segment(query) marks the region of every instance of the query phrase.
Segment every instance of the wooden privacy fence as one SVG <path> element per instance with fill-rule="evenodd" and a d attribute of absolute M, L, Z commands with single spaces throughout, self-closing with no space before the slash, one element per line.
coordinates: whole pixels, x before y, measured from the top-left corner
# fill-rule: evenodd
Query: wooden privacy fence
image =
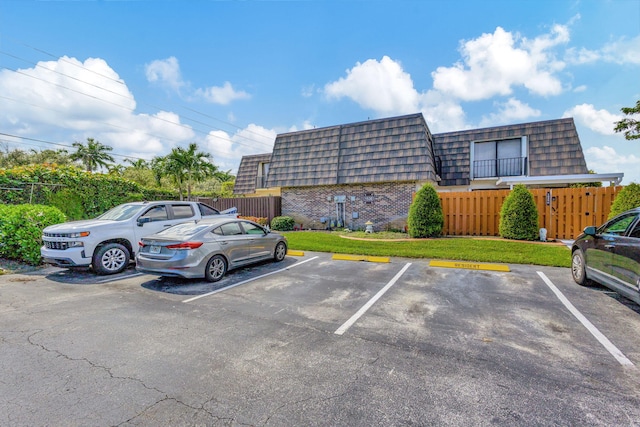
<path fill-rule="evenodd" d="M 586 226 L 599 225 L 606 221 L 613 200 L 622 187 L 611 187 L 571 188 L 541 189 L 531 189 L 539 214 L 539 228 L 546 228 L 548 239 L 575 239 Z M 460 235 L 499 236 L 500 209 L 505 198 L 509 194 L 509 190 L 488 190 L 485 191 L 438 193 L 442 204 L 444 216 L 443 235 Z"/>
<path fill-rule="evenodd" d="M 198 201 L 209 205 L 219 210 L 223 210 L 236 207 L 240 216 L 250 216 L 262 218 L 268 218 L 269 223 L 275 217 L 281 215 L 281 197 L 277 196 L 269 196 L 267 197 L 230 198 L 221 198 L 217 199 L 207 198 L 199 198 Z"/>

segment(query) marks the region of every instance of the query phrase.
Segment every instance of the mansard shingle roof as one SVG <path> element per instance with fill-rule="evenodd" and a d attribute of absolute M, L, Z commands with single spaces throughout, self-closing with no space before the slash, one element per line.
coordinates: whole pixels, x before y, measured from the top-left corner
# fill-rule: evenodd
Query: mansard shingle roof
<path fill-rule="evenodd" d="M 269 163 L 271 158 L 271 153 L 265 153 L 267 154 L 262 154 L 243 156 L 240 164 L 234 186 L 233 194 L 248 194 L 255 193 L 258 173 L 258 168 L 260 163 Z"/>
<path fill-rule="evenodd" d="M 368 121 L 277 135 L 271 160 L 268 182 L 268 187 L 287 187 L 407 181 L 435 181 L 435 172 L 432 137 L 422 113 Z"/>
<path fill-rule="evenodd" d="M 470 152 L 471 142 L 496 140 L 526 136 L 528 140 L 528 148 L 529 176 L 538 176 L 587 174 L 588 170 L 573 118 L 561 119 L 495 127 L 434 134 L 434 147 L 435 155 L 439 157 L 441 162 L 440 186 L 469 185 L 470 181 Z"/>

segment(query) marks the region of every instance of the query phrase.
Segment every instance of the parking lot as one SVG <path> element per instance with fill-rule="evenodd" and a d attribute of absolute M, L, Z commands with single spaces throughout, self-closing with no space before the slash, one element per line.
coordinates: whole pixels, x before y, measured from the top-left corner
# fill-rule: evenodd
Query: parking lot
<path fill-rule="evenodd" d="M 141 275 L 132 268 L 115 277 L 54 268 L 0 277 L 0 424 L 6 426 L 152 426 L 271 425 L 275 426 L 508 425 L 639 425 L 640 415 L 640 308 L 600 287 L 581 288 L 571 281 L 570 269 L 514 265 L 507 271 L 431 267 L 428 260 L 391 259 L 389 263 L 342 261 L 324 253 L 307 253 L 276 263 L 266 263 L 230 273 L 219 283 Z"/>

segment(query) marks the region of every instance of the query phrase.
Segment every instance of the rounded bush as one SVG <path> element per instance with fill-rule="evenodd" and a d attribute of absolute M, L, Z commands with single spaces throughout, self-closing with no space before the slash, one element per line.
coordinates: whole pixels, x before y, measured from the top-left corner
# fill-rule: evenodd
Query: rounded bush
<path fill-rule="evenodd" d="M 280 216 L 274 217 L 271 221 L 271 229 L 278 231 L 292 231 L 294 228 L 295 222 L 293 218 L 288 216 Z"/>
<path fill-rule="evenodd" d="M 532 193 L 522 184 L 517 184 L 505 199 L 501 208 L 500 215 L 499 230 L 500 236 L 507 239 L 522 240 L 536 240 L 539 238 L 538 219 L 538 211 Z"/>
<path fill-rule="evenodd" d="M 407 223 L 409 236 L 413 238 L 420 238 L 435 237 L 441 235 L 444 224 L 444 217 L 440 200 L 434 187 L 430 184 L 425 184 L 416 194 L 414 199 L 409 209 L 409 213 Z"/>
<path fill-rule="evenodd" d="M 611 206 L 611 209 L 609 215 L 609 220 L 619 214 L 636 207 L 640 207 L 640 184 L 632 183 L 623 188 L 617 195 Z"/>
<path fill-rule="evenodd" d="M 0 257 L 26 262 L 35 265 L 41 262 L 40 248 L 42 244 L 42 231 L 47 226 L 64 222 L 68 219 L 60 210 L 54 207 L 41 205 L 0 205 Z"/>

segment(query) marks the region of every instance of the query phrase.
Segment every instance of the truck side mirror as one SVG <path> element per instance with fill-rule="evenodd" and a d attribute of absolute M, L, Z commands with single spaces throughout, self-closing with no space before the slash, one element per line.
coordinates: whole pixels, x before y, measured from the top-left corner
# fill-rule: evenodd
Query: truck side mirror
<path fill-rule="evenodd" d="M 151 218 L 147 217 L 141 217 L 137 219 L 137 225 L 140 227 L 142 227 L 144 224 L 145 223 L 151 222 Z"/>

